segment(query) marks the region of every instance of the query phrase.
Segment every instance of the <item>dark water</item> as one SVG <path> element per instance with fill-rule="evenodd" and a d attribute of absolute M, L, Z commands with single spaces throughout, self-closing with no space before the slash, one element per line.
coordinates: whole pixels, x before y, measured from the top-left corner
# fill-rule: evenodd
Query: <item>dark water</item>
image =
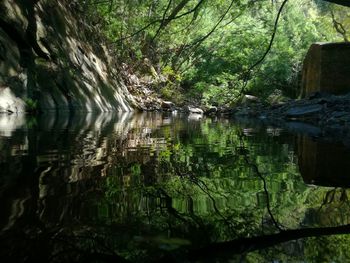
<path fill-rule="evenodd" d="M 146 114 L 92 115 L 44 116 L 26 119 L 22 116 L 0 116 L 0 243 L 0 262 L 188 262 L 346 262 L 350 260 L 348 245 L 350 240 L 350 209 L 347 189 L 350 185 L 350 151 L 342 145 L 326 143 L 304 136 L 290 134 L 278 128 L 249 124 L 241 125 L 226 119 L 197 119 L 186 116 Z"/>

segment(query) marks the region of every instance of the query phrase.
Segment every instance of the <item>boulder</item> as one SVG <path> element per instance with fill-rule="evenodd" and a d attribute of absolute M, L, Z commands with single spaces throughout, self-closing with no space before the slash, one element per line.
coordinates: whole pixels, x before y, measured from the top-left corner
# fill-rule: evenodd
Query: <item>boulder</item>
<path fill-rule="evenodd" d="M 174 103 L 170 101 L 162 101 L 161 108 L 164 110 L 169 110 L 173 109 L 174 105 Z"/>
<path fill-rule="evenodd" d="M 260 102 L 260 99 L 258 97 L 251 95 L 245 94 L 242 98 L 242 104 L 246 104 L 244 105 Z"/>
<path fill-rule="evenodd" d="M 286 115 L 287 117 L 292 118 L 301 118 L 316 114 L 321 113 L 323 106 L 318 104 L 314 105 L 313 104 L 309 105 L 304 105 L 292 107 L 291 108 L 287 110 Z"/>
<path fill-rule="evenodd" d="M 198 114 L 202 114 L 204 113 L 202 109 L 190 106 L 187 106 L 186 109 L 187 112 L 192 113 Z"/>
<path fill-rule="evenodd" d="M 9 87 L 1 87 L 0 85 L 0 113 L 14 113 L 25 112 L 25 104 L 24 100 L 16 96 Z"/>
<path fill-rule="evenodd" d="M 210 106 L 205 112 L 205 114 L 209 115 L 214 114 L 216 114 L 218 112 L 218 108 L 215 106 Z"/>
<path fill-rule="evenodd" d="M 315 92 L 325 92 L 338 95 L 350 92 L 350 43 L 316 43 L 311 45 L 304 61 L 303 67 L 301 97 L 305 97 Z"/>

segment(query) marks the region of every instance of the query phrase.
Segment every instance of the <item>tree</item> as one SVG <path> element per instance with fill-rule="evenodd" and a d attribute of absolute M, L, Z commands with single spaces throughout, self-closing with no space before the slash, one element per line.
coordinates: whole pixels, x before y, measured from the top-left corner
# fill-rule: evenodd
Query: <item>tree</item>
<path fill-rule="evenodd" d="M 184 97 L 195 98 L 202 104 L 231 104 L 238 98 L 242 91 L 266 98 L 276 90 L 281 90 L 283 94 L 292 97 L 297 95 L 303 57 L 312 42 L 337 40 L 332 26 L 336 24 L 338 29 L 344 28 L 342 37 L 346 36 L 345 13 L 344 8 L 335 8 L 342 11 L 334 11 L 334 18 L 332 23 L 328 9 L 336 10 L 328 4 L 303 0 L 290 1 L 282 11 L 282 1 L 252 0 L 229 1 L 221 0 L 212 1 L 200 0 L 164 0 L 130 1 L 122 0 L 96 1 L 90 0 L 91 15 L 95 9 L 99 10 L 101 25 L 112 44 L 119 57 L 131 65 L 135 72 L 144 73 L 142 69 L 143 62 L 146 57 L 159 74 L 164 74 L 167 83 L 156 83 L 153 88 L 168 99 L 172 99 L 179 93 L 186 93 Z M 177 100 L 182 100 L 181 95 Z"/>
<path fill-rule="evenodd" d="M 339 0 L 323 0 L 325 1 L 338 4 L 338 5 L 342 5 L 345 6 L 350 7 L 350 3 L 349 1 Z"/>

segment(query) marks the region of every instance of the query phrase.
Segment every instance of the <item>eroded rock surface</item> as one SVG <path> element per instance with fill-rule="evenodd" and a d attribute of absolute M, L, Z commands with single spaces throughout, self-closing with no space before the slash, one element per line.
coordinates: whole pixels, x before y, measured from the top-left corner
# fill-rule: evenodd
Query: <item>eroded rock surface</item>
<path fill-rule="evenodd" d="M 307 96 L 315 92 L 326 92 L 338 95 L 350 92 L 350 43 L 316 43 L 312 44 L 305 58 L 303 67 L 302 82 L 302 88 L 301 97 Z"/>
<path fill-rule="evenodd" d="M 268 106 L 270 105 L 259 104 L 252 106 L 235 108 L 225 114 L 232 116 L 241 121 L 253 120 L 278 127 L 282 127 L 292 132 L 308 135 L 314 137 L 323 138 L 332 141 L 340 141 L 344 144 L 350 147 L 350 93 L 343 95 L 331 95 L 324 93 L 316 93 L 306 98 L 293 101 L 292 100 L 280 105 Z"/>
<path fill-rule="evenodd" d="M 28 106 L 28 101 L 40 108 L 41 111 L 56 110 L 94 111 L 130 111 L 138 105 L 127 89 L 117 70 L 118 66 L 114 58 L 110 56 L 103 39 L 99 39 L 99 34 L 84 18 L 81 10 L 72 1 L 45 0 L 41 1 L 9 0 L 0 1 L 0 112 L 17 112 L 24 111 L 23 105 Z"/>

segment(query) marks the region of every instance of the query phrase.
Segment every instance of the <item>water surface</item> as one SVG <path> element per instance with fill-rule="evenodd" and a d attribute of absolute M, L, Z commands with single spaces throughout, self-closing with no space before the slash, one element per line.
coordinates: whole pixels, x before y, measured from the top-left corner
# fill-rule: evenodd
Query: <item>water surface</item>
<path fill-rule="evenodd" d="M 185 115 L 139 114 L 125 114 L 45 115 L 35 118 L 13 115 L 0 115 L 0 194 L 1 198 L 0 231 L 0 257 L 10 262 L 112 262 L 124 261 L 137 262 L 173 261 L 218 262 L 344 262 L 350 259 L 347 245 L 350 240 L 349 214 L 348 187 L 350 183 L 349 150 L 342 145 L 327 143 L 304 136 L 289 133 L 279 128 L 252 124 L 239 124 L 227 119 L 193 118 Z"/>

